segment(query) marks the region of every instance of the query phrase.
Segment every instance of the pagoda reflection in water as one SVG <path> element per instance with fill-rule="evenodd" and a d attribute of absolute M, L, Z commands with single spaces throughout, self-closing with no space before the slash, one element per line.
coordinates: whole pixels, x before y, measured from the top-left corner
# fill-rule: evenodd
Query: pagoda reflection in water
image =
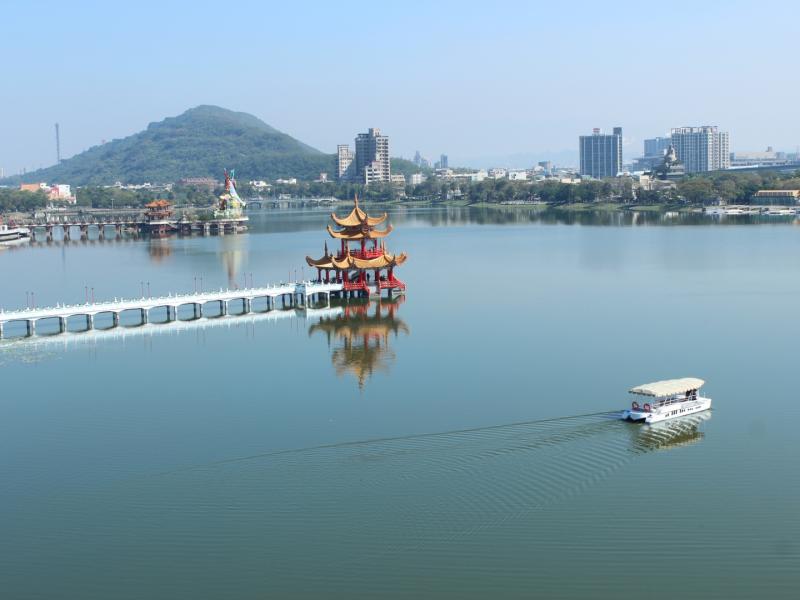
<path fill-rule="evenodd" d="M 408 335 L 410 331 L 407 325 L 395 315 L 405 297 L 401 296 L 393 300 L 384 299 L 376 302 L 350 303 L 345 304 L 343 314 L 329 318 L 324 318 L 309 327 L 309 336 L 317 332 L 322 332 L 327 336 L 328 344 L 332 348 L 331 357 L 334 368 L 338 376 L 350 374 L 356 378 L 359 388 L 363 389 L 366 381 L 376 372 L 388 373 L 391 365 L 397 358 L 390 346 L 390 337 L 397 337 L 401 333 Z"/>

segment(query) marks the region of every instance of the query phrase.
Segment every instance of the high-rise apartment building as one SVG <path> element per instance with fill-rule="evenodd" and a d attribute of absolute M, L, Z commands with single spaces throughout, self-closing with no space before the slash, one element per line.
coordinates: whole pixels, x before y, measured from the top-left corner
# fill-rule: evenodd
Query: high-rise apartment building
<path fill-rule="evenodd" d="M 671 137 L 657 137 L 644 140 L 644 157 L 663 157 L 671 144 L 672 144 Z"/>
<path fill-rule="evenodd" d="M 593 177 L 597 179 L 611 177 L 616 177 L 622 168 L 622 127 L 615 127 L 612 134 L 602 134 L 599 128 L 593 129 L 592 135 L 580 136 L 579 140 L 580 160 L 580 174 Z"/>
<path fill-rule="evenodd" d="M 347 144 L 341 144 L 337 146 L 337 175 L 338 179 L 343 180 L 352 179 L 352 165 L 354 157 L 353 153 Z"/>
<path fill-rule="evenodd" d="M 389 149 L 389 137 L 381 134 L 379 128 L 370 128 L 367 133 L 359 133 L 355 140 L 355 176 L 365 184 L 368 185 L 374 182 L 391 182 L 391 175 Z"/>
<path fill-rule="evenodd" d="M 444 169 L 449 168 L 449 164 L 448 157 L 446 154 L 441 154 L 440 157 L 439 166 Z"/>
<path fill-rule="evenodd" d="M 686 173 L 693 173 L 726 169 L 730 168 L 729 134 L 718 130 L 717 126 L 703 126 L 699 127 L 679 127 L 671 130 L 671 143 L 675 150 L 678 160 L 682 163 Z"/>

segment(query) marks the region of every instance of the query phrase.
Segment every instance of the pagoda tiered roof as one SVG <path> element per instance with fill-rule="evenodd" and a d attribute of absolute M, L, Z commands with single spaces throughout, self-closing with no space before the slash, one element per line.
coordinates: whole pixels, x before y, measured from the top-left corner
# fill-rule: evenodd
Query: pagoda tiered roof
<path fill-rule="evenodd" d="M 341 229 L 335 230 L 329 225 L 327 229 L 330 235 L 335 239 L 350 240 L 379 239 L 386 237 L 392 230 L 392 226 L 388 225 L 384 230 L 376 230 L 375 226 L 384 222 L 388 217 L 388 212 L 378 217 L 371 217 L 359 207 L 357 196 L 354 200 L 354 206 L 350 213 L 344 217 L 340 217 L 334 213 L 331 213 L 331 218 L 335 225 L 339 226 Z"/>
<path fill-rule="evenodd" d="M 407 259 L 406 253 L 392 254 L 386 251 L 385 247 L 381 247 L 381 254 L 375 257 L 369 258 L 360 258 L 348 249 L 345 255 L 337 257 L 328 253 L 327 248 L 322 258 L 316 259 L 307 256 L 306 261 L 309 266 L 323 269 L 338 269 L 342 270 L 353 269 L 363 269 L 367 270 L 393 267 L 403 264 Z"/>
<path fill-rule="evenodd" d="M 349 226 L 339 230 L 335 230 L 328 224 L 327 230 L 331 236 L 336 239 L 351 240 L 374 239 L 379 239 L 384 238 L 392 232 L 393 228 L 390 223 L 384 230 L 377 230 L 365 223 L 364 225 Z"/>
<path fill-rule="evenodd" d="M 354 207 L 347 217 L 338 217 L 335 213 L 331 213 L 331 218 L 335 223 L 341 227 L 356 227 L 360 228 L 365 224 L 371 227 L 382 223 L 388 218 L 388 212 L 378 217 L 371 217 L 359 207 L 357 196 L 354 202 Z"/>

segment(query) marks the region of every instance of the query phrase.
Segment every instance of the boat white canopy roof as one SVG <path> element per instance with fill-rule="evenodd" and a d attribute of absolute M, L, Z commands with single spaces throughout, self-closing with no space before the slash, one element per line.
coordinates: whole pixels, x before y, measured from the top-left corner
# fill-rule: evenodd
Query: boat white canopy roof
<path fill-rule="evenodd" d="M 703 379 L 689 377 L 683 378 L 659 381 L 638 386 L 631 389 L 630 393 L 655 397 L 662 397 L 675 395 L 698 389 L 705 383 Z"/>

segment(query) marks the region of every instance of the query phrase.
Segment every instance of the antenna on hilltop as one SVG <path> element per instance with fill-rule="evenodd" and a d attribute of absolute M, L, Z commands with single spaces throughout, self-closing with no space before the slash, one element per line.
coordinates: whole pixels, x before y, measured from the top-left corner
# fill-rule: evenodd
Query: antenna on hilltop
<path fill-rule="evenodd" d="M 60 143 L 60 137 L 59 124 L 55 123 L 56 150 L 57 156 L 57 164 L 60 164 L 61 160 Z"/>

